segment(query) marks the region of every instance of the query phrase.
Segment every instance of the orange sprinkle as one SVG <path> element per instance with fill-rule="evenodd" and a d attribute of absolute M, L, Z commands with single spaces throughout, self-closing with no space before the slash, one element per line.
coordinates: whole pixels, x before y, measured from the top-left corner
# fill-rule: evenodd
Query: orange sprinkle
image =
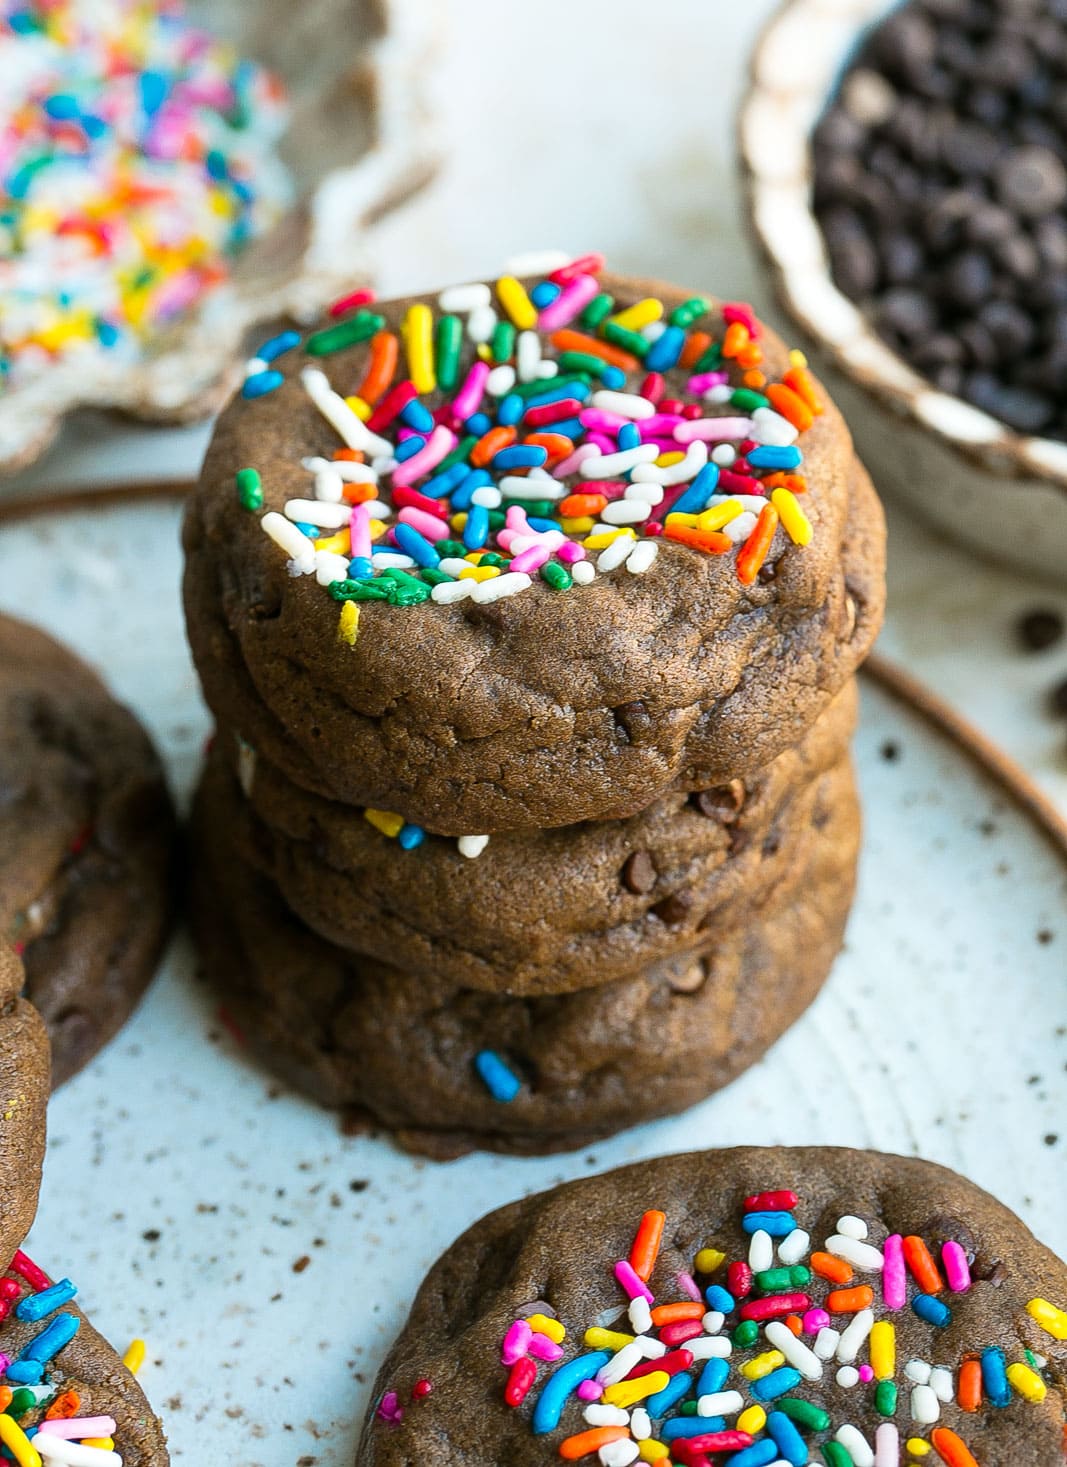
<path fill-rule="evenodd" d="M 973 1413 L 979 1410 L 982 1398 L 982 1378 L 980 1361 L 976 1358 L 966 1358 L 961 1365 L 958 1380 L 957 1398 L 961 1411 Z"/>
<path fill-rule="evenodd" d="M 855 1313 L 870 1306 L 874 1297 L 873 1290 L 867 1286 L 860 1286 L 852 1288 L 833 1290 L 826 1297 L 825 1306 L 832 1314 Z"/>
<path fill-rule="evenodd" d="M 743 373 L 743 385 L 749 388 L 758 390 L 764 387 L 767 380 L 764 372 L 757 369 L 748 370 Z"/>
<path fill-rule="evenodd" d="M 372 483 L 345 483 L 342 492 L 344 500 L 350 504 L 358 504 L 372 501 L 378 498 L 378 490 L 376 485 Z"/>
<path fill-rule="evenodd" d="M 80 1395 L 75 1390 L 66 1390 L 51 1403 L 45 1414 L 45 1419 L 70 1419 L 78 1415 L 81 1408 L 81 1402 Z"/>
<path fill-rule="evenodd" d="M 710 346 L 712 342 L 711 334 L 700 331 L 695 331 L 689 333 L 679 359 L 679 365 L 684 369 L 691 368 Z"/>
<path fill-rule="evenodd" d="M 852 1268 L 843 1260 L 824 1252 L 815 1252 L 811 1255 L 810 1262 L 811 1268 L 818 1276 L 843 1286 L 850 1284 L 854 1276 Z"/>
<path fill-rule="evenodd" d="M 370 406 L 374 406 L 392 382 L 396 371 L 399 353 L 399 342 L 396 335 L 387 331 L 379 331 L 372 337 L 370 345 L 370 357 L 365 376 L 354 394 Z"/>
<path fill-rule="evenodd" d="M 639 364 L 638 360 L 631 354 L 598 339 L 573 330 L 565 329 L 553 334 L 551 338 L 552 345 L 561 353 L 571 351 L 593 355 L 627 372 L 637 371 Z"/>
<path fill-rule="evenodd" d="M 803 1325 L 801 1317 L 794 1314 L 787 1316 L 784 1322 L 789 1329 L 797 1338 L 803 1333 Z"/>
<path fill-rule="evenodd" d="M 763 358 L 762 348 L 754 342 L 747 345 L 737 353 L 736 359 L 741 367 L 747 369 L 757 368 L 762 364 Z"/>
<path fill-rule="evenodd" d="M 592 1429 L 564 1439 L 559 1446 L 559 1455 L 567 1460 L 575 1460 L 587 1455 L 591 1455 L 610 1443 L 628 1438 L 630 1434 L 628 1428 L 621 1426 L 606 1426 Z"/>
<path fill-rule="evenodd" d="M 931 1434 L 931 1442 L 948 1467 L 979 1467 L 976 1459 L 958 1435 L 948 1427 L 936 1427 Z"/>
<path fill-rule="evenodd" d="M 750 344 L 751 338 L 747 329 L 740 321 L 730 322 L 723 337 L 722 352 L 723 356 L 727 358 L 736 358 L 743 349 Z"/>
<path fill-rule="evenodd" d="M 569 496 L 558 505 L 558 512 L 561 517 L 579 517 L 599 514 L 608 502 L 607 497 L 601 494 L 585 493 L 576 493 Z"/>
<path fill-rule="evenodd" d="M 6 1412 L 9 1405 L 13 1397 L 13 1390 L 7 1384 L 0 1387 L 0 1412 Z"/>
<path fill-rule="evenodd" d="M 664 537 L 710 553 L 721 554 L 729 551 L 733 543 L 728 536 L 718 532 L 700 530 L 695 528 L 667 523 L 664 528 Z"/>
<path fill-rule="evenodd" d="M 789 387 L 775 382 L 767 387 L 766 394 L 776 411 L 802 432 L 810 428 L 814 420 L 814 414 L 804 400 Z"/>
<path fill-rule="evenodd" d="M 356 462 L 361 463 L 365 462 L 365 455 L 361 450 L 345 447 L 336 450 L 332 456 L 334 461 Z"/>
<path fill-rule="evenodd" d="M 903 1239 L 903 1250 L 905 1261 L 921 1291 L 930 1294 L 936 1294 L 944 1287 L 940 1272 L 924 1240 L 916 1235 L 909 1235 Z"/>
<path fill-rule="evenodd" d="M 739 552 L 737 559 L 737 575 L 742 584 L 749 585 L 754 582 L 766 558 L 779 523 L 779 512 L 771 505 L 767 505 L 761 510 L 756 526 Z"/>
<path fill-rule="evenodd" d="M 547 463 L 559 462 L 574 452 L 574 442 L 564 435 L 550 432 L 528 434 L 522 441 L 526 444 L 545 447 L 548 457 Z"/>
<path fill-rule="evenodd" d="M 516 441 L 518 435 L 515 426 L 498 426 L 489 430 L 475 445 L 471 451 L 470 462 L 476 467 L 483 467 L 491 461 L 495 454 Z"/>
<path fill-rule="evenodd" d="M 768 489 L 785 488 L 796 495 L 807 493 L 807 480 L 804 475 L 788 473 L 782 471 L 778 471 L 766 477 L 761 481 Z"/>
<path fill-rule="evenodd" d="M 646 1282 L 651 1276 L 661 1244 L 666 1218 L 662 1211 L 650 1210 L 643 1214 L 633 1241 L 629 1257 L 630 1264 L 639 1278 Z"/>
<path fill-rule="evenodd" d="M 784 374 L 783 380 L 784 384 L 800 397 L 815 415 L 821 415 L 824 410 L 824 406 L 815 389 L 814 381 L 811 375 L 804 367 L 794 367 Z"/>
<path fill-rule="evenodd" d="M 698 1302 L 681 1302 L 656 1307 L 651 1312 L 652 1323 L 658 1328 L 671 1323 L 692 1320 L 702 1320 L 706 1307 Z"/>

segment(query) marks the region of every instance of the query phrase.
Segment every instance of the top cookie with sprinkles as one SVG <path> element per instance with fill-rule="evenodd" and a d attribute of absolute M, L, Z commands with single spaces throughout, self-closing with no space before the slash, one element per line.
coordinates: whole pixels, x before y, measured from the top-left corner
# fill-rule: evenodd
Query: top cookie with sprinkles
<path fill-rule="evenodd" d="M 884 523 L 843 421 L 799 354 L 788 352 L 745 305 L 604 273 L 600 257 L 590 256 L 383 305 L 358 294 L 336 305 L 332 321 L 308 333 L 284 330 L 256 351 L 242 393 L 222 417 L 186 519 L 186 602 L 191 642 L 208 700 L 217 715 L 298 781 L 331 797 L 380 808 L 445 834 L 482 834 L 629 815 L 672 786 L 706 787 L 751 771 L 797 740 L 864 657 L 881 621 Z"/>
<path fill-rule="evenodd" d="M 654 1159 L 518 1201 L 477 1222 L 434 1266 L 415 1300 L 410 1318 L 382 1369 L 356 1459 L 362 1467 L 397 1467 L 401 1464 L 532 1467 L 567 1459 L 617 1467 L 639 1462 L 684 1467 L 1054 1467 L 1063 1460 L 1067 1410 L 1067 1269 L 1006 1208 L 955 1173 L 921 1160 L 841 1149 L 743 1148 Z"/>

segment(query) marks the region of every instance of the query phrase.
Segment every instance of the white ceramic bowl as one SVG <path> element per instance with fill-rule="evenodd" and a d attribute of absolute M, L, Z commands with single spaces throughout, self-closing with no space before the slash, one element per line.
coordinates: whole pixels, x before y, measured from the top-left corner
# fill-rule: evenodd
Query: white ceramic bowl
<path fill-rule="evenodd" d="M 936 389 L 890 349 L 832 280 L 821 231 L 812 210 L 811 135 L 845 65 L 866 30 L 896 7 L 888 0 L 788 0 L 764 29 L 753 55 L 750 82 L 739 116 L 739 147 L 743 184 L 756 238 L 770 270 L 780 302 L 807 337 L 813 359 L 846 416 L 858 448 L 879 489 L 906 502 L 924 518 L 979 553 L 1063 584 L 1067 579 L 1067 444 L 1020 434 L 961 399 Z"/>

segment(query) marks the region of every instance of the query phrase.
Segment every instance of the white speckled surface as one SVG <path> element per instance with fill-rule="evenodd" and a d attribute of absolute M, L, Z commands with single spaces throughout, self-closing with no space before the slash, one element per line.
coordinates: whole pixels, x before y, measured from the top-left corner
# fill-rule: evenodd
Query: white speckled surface
<path fill-rule="evenodd" d="M 183 936 L 131 1026 L 54 1101 L 41 1211 L 30 1245 L 42 1262 L 81 1281 L 85 1303 L 121 1350 L 134 1333 L 150 1341 L 143 1383 L 166 1420 L 176 1463 L 188 1467 L 348 1467 L 375 1370 L 429 1261 L 468 1223 L 494 1205 L 555 1181 L 654 1154 L 722 1142 L 830 1142 L 922 1153 L 957 1168 L 998 1193 L 1052 1246 L 1067 1250 L 1062 1174 L 1067 1090 L 1067 1004 L 1063 991 L 1067 865 L 1029 818 L 945 739 L 875 686 L 868 684 L 858 753 L 869 822 L 861 892 L 845 953 L 820 1001 L 769 1056 L 725 1093 L 682 1116 L 634 1131 L 584 1153 L 542 1161 L 473 1157 L 442 1168 L 405 1158 L 379 1137 L 342 1138 L 335 1118 L 283 1093 L 245 1061 L 214 1019 Z M 0 603 L 55 629 L 102 667 L 160 740 L 179 791 L 187 794 L 207 727 L 185 648 L 178 602 L 177 507 L 161 502 L 33 519 L 0 530 Z"/>

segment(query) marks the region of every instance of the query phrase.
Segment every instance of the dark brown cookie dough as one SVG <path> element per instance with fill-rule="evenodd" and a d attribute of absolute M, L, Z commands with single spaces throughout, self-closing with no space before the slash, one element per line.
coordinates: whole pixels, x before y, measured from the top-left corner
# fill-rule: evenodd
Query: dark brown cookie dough
<path fill-rule="evenodd" d="M 208 702 L 220 723 L 238 730 L 298 783 L 332 798 L 383 809 L 447 835 L 529 829 L 630 816 L 673 787 L 707 788 L 751 773 L 800 739 L 865 656 L 881 621 L 884 591 L 884 528 L 881 509 L 833 404 L 802 436 L 813 539 L 802 551 L 780 534 L 765 574 L 749 587 L 739 581 L 733 555 L 707 555 L 664 538 L 648 575 L 600 574 L 591 585 L 560 594 L 541 582 L 509 599 L 486 604 L 361 604 L 358 639 L 353 647 L 338 639 L 339 604 L 313 576 L 289 577 L 286 556 L 237 500 L 233 475 L 247 466 L 260 472 L 266 511 L 312 492 L 305 455 L 331 455 L 340 442 L 300 384 L 303 366 L 323 368 L 339 392 L 352 393 L 367 364 L 365 345 L 322 358 L 294 350 L 276 364 L 287 380 L 268 400 L 234 402 L 221 419 L 185 521 L 185 602 L 190 643 Z M 602 285 L 624 305 L 652 292 L 673 308 L 686 294 L 655 282 L 604 276 Z M 779 377 L 789 364 L 782 342 L 764 333 L 768 374 Z M 376 306 L 395 329 L 410 302 Z M 669 372 L 667 394 L 683 395 L 688 372 Z M 722 333 L 722 319 L 716 306 L 708 330 Z"/>
<path fill-rule="evenodd" d="M 38 629 L 5 616 L 0 619 L 0 934 L 19 951 L 26 971 L 25 993 L 45 1017 L 51 1039 L 53 1084 L 58 1085 L 75 1073 L 112 1037 L 133 1010 L 155 969 L 171 920 L 175 820 L 160 763 L 144 730 L 86 665 Z"/>
<path fill-rule="evenodd" d="M 27 1234 L 36 1212 L 45 1142 L 45 1117 L 50 1085 L 50 1067 L 47 1031 L 38 1013 L 22 995 L 23 970 L 15 954 L 0 941 L 0 1257 L 9 1258 Z"/>
<path fill-rule="evenodd" d="M 542 1390 L 558 1366 L 532 1359 L 536 1381 L 519 1406 L 506 1405 L 502 1343 L 515 1321 L 540 1312 L 566 1328 L 561 1366 L 597 1347 L 583 1338 L 591 1325 L 634 1333 L 614 1265 L 629 1258 L 644 1214 L 663 1214 L 662 1244 L 647 1280 L 657 1306 L 691 1302 L 683 1271 L 703 1290 L 730 1287 L 729 1263 L 748 1260 L 752 1237 L 741 1226 L 747 1199 L 769 1191 L 796 1194 L 790 1214 L 811 1239 L 793 1237 L 792 1266 L 819 1269 L 818 1253 L 856 1250 L 845 1234 L 867 1232 L 859 1247 L 885 1251 L 890 1233 L 925 1251 L 939 1273 L 935 1302 L 949 1311 L 944 1328 L 924 1321 L 912 1307 L 921 1288 L 909 1270 L 903 1307 L 888 1309 L 882 1273 L 867 1260 L 848 1286 L 869 1289 L 878 1335 L 859 1340 L 852 1360 L 843 1333 L 861 1334 L 866 1321 L 855 1314 L 832 1314 L 833 1327 L 842 1332 L 841 1357 L 811 1364 L 815 1322 L 805 1316 L 840 1285 L 818 1275 L 798 1284 L 757 1280 L 747 1300 L 733 1287 L 741 1311 L 763 1298 L 799 1292 L 811 1302 L 772 1309 L 778 1324 L 759 1323 L 750 1344 L 737 1338 L 704 1390 L 720 1396 L 703 1430 L 735 1430 L 740 1412 L 756 1404 L 777 1418 L 748 1432 L 754 1444 L 735 1443 L 736 1455 L 689 1456 L 682 1441 L 670 1442 L 672 1462 L 871 1462 L 879 1428 L 884 1444 L 877 1462 L 951 1467 L 1056 1467 L 1062 1462 L 1067 1391 L 1067 1341 L 1050 1332 L 1033 1316 L 1034 1300 L 1067 1305 L 1067 1269 L 1002 1205 L 957 1174 L 921 1160 L 840 1149 L 745 1148 L 657 1159 L 559 1187 L 496 1211 L 469 1229 L 432 1269 L 382 1370 L 356 1459 L 360 1467 L 453 1467 L 545 1467 L 560 1460 L 560 1441 L 592 1429 L 572 1388 L 557 1425 Z M 796 1337 L 781 1321 L 788 1312 L 797 1316 L 807 1378 L 774 1356 L 763 1367 L 790 1371 L 787 1377 L 746 1378 L 741 1367 Z M 958 1405 L 962 1364 L 992 1366 L 983 1399 L 974 1412 Z M 894 1328 L 895 1410 L 877 1380 L 852 1377 L 885 1359 L 886 1321 Z M 942 1251 L 945 1242 L 958 1246 L 971 1280 L 965 1292 L 950 1289 Z M 740 1321 L 737 1308 L 704 1321 L 697 1336 L 719 1335 L 723 1354 Z M 681 1409 L 652 1403 L 653 1439 L 662 1439 Z M 918 1392 L 906 1368 L 915 1361 L 943 1369 Z M 830 1418 L 821 1426 L 794 1414 L 796 1401 L 811 1403 Z M 696 1400 L 705 1360 L 694 1362 L 687 1398 Z M 670 1346 L 699 1352 L 694 1340 Z M 794 1435 L 780 1419 L 791 1411 Z M 626 1447 L 615 1460 L 632 1460 Z"/>
<path fill-rule="evenodd" d="M 274 888 L 235 855 L 229 816 L 201 788 L 193 813 L 192 916 L 205 972 L 249 1046 L 286 1080 L 328 1105 L 364 1112 L 413 1150 L 444 1157 L 476 1147 L 526 1154 L 572 1148 L 649 1118 L 683 1109 L 725 1084 L 754 1062 L 814 999 L 839 948 L 852 895 L 860 823 L 848 764 L 822 777 L 813 814 L 813 831 L 793 881 L 738 911 L 702 952 L 686 954 L 593 989 L 537 999 L 476 992 L 349 953 L 320 939 L 290 913 Z M 474 1058 L 486 1050 L 498 1053 L 522 1084 L 509 1104 L 494 1099 L 476 1071 Z"/>
<path fill-rule="evenodd" d="M 239 854 L 273 882 L 290 908 L 328 941 L 446 983 L 521 996 L 565 992 L 601 984 L 702 944 L 736 924 L 736 913 L 794 883 L 810 838 L 821 777 L 845 761 L 857 703 L 853 680 L 800 742 L 748 780 L 693 795 L 673 791 L 625 822 L 591 822 L 536 832 L 496 835 L 477 859 L 467 858 L 452 838 L 431 836 L 408 851 L 354 808 L 310 794 L 224 731 L 215 740 L 207 779 L 210 803 L 232 821 Z M 249 793 L 240 795 L 239 773 Z"/>
<path fill-rule="evenodd" d="M 41 1396 L 40 1402 L 21 1413 L 8 1409 L 26 1434 L 41 1426 L 49 1414 L 74 1420 L 109 1416 L 116 1424 L 110 1436 L 124 1467 L 168 1467 L 170 1460 L 163 1428 L 136 1379 L 109 1342 L 98 1333 L 75 1303 L 60 1294 L 53 1299 L 46 1292 L 58 1282 L 41 1275 L 34 1262 L 17 1253 L 6 1275 L 4 1303 L 10 1309 L 0 1326 L 0 1351 L 14 1363 L 0 1373 L 0 1382 L 16 1392 L 38 1372 L 18 1359 L 24 1350 L 44 1356 L 38 1384 L 28 1387 Z M 74 1336 L 53 1355 L 46 1343 L 33 1344 L 58 1329 L 64 1338 L 76 1324 Z M 88 1441 L 99 1441 L 102 1435 L 95 1430 L 84 1433 Z M 19 1318 L 26 1309 L 32 1309 L 39 1317 Z M 44 1467 L 50 1467 L 54 1459 L 43 1451 Z"/>

